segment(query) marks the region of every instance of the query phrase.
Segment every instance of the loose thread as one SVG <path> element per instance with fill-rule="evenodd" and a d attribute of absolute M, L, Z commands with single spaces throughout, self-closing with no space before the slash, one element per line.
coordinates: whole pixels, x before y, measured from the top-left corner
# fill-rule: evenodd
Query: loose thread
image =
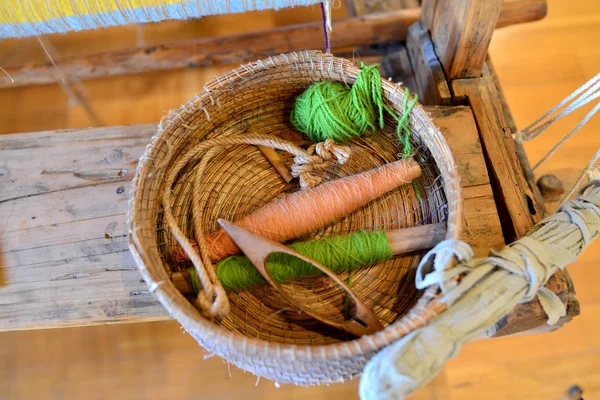
<path fill-rule="evenodd" d="M 0 71 L 2 71 L 11 81 L 11 83 L 14 83 L 15 82 L 13 78 L 4 68 L 0 67 Z"/>
<path fill-rule="evenodd" d="M 384 106 L 390 115 L 396 119 L 398 123 L 397 130 L 397 134 L 404 147 L 403 159 L 406 159 L 412 155 L 412 147 L 410 141 L 411 134 L 410 127 L 410 121 L 409 116 L 418 100 L 418 95 L 414 94 L 412 101 L 409 101 L 410 97 L 410 92 L 408 88 L 405 88 L 405 95 L 403 105 L 403 115 L 399 119 L 390 107 L 384 104 Z"/>
<path fill-rule="evenodd" d="M 190 276 L 191 281 L 193 289 L 196 294 L 200 292 L 201 286 L 199 280 L 198 274 L 195 268 L 189 268 Z"/>

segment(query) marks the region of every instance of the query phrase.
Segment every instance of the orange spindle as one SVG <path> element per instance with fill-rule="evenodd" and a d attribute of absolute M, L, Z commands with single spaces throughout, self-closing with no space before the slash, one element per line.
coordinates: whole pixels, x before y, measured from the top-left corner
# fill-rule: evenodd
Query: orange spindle
<path fill-rule="evenodd" d="M 296 192 L 271 203 L 242 218 L 237 224 L 254 233 L 281 243 L 304 235 L 329 224 L 399 186 L 410 182 L 421 174 L 421 169 L 414 159 L 410 159 L 397 161 L 363 173 L 328 182 L 314 188 Z M 208 247 L 211 260 L 218 261 L 228 256 L 238 253 L 239 249 L 223 229 L 205 237 Z"/>

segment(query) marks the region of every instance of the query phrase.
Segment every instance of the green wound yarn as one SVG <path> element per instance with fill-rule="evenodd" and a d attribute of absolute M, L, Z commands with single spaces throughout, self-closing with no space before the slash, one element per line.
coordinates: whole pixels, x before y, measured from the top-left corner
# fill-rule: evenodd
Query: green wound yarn
<path fill-rule="evenodd" d="M 305 134 L 314 142 L 324 142 L 328 137 L 339 143 L 346 142 L 355 137 L 372 134 L 385 127 L 384 110 L 388 113 L 398 122 L 397 133 L 404 147 L 404 158 L 409 157 L 411 153 L 409 115 L 417 100 L 416 94 L 409 102 L 409 92 L 406 87 L 403 114 L 400 118 L 384 103 L 382 86 L 377 64 L 366 66 L 361 62 L 361 69 L 356 81 L 351 87 L 339 82 L 329 81 L 319 82 L 312 85 L 296 99 L 295 107 L 291 115 L 291 122 L 296 129 Z"/>
<path fill-rule="evenodd" d="M 371 265 L 383 260 L 389 259 L 393 256 L 385 231 L 372 232 L 360 231 L 348 235 L 329 238 L 313 241 L 294 243 L 289 247 L 326 266 L 334 272 L 352 270 L 365 265 Z M 267 283 L 248 259 L 243 256 L 231 256 L 217 263 L 217 276 L 224 288 L 229 289 L 243 288 Z M 281 253 L 274 253 L 267 259 L 267 268 L 275 281 L 282 282 L 306 276 L 323 274 L 321 272 L 307 263 L 295 257 Z M 194 290 L 200 286 L 193 282 L 198 277 L 190 270 Z M 189 269 L 195 272 L 194 268 Z"/>

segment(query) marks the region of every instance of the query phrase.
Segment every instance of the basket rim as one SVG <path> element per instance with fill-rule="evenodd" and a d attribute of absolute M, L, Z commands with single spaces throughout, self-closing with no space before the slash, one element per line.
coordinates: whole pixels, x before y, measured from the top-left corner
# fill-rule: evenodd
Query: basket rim
<path fill-rule="evenodd" d="M 170 314 L 203 345 L 216 338 L 220 344 L 215 352 L 226 343 L 229 349 L 241 350 L 247 355 L 260 352 L 268 352 L 282 358 L 312 360 L 316 358 L 334 360 L 362 355 L 377 351 L 427 323 L 446 309 L 446 304 L 437 297 L 438 287 L 431 287 L 426 290 L 409 312 L 380 332 L 337 343 L 316 345 L 287 344 L 250 337 L 224 329 L 205 318 L 174 286 L 162 265 L 153 265 L 142 245 L 143 241 L 136 229 L 136 194 L 144 183 L 138 178 L 151 167 L 147 160 L 151 160 L 150 153 L 155 142 L 161 140 L 180 124 L 185 121 L 185 117 L 202 111 L 207 112 L 204 106 L 215 102 L 213 95 L 217 93 L 220 87 L 242 80 L 249 75 L 280 67 L 284 64 L 295 64 L 298 74 L 301 70 L 318 69 L 331 71 L 337 68 L 336 73 L 354 80 L 361 69 L 348 60 L 318 51 L 308 50 L 279 55 L 244 65 L 218 77 L 206 84 L 203 93 L 194 97 L 175 111 L 171 111 L 160 120 L 157 132 L 152 138 L 138 164 L 130 193 L 127 222 L 129 247 L 141 274 L 148 285 L 149 289 Z M 417 103 L 411 113 L 427 123 L 436 142 L 444 154 L 446 169 L 440 173 L 445 174 L 444 187 L 448 203 L 447 233 L 445 239 L 458 238 L 462 234 L 463 205 L 457 168 L 451 151 L 439 128 L 435 125 L 421 104 Z M 392 97 L 403 98 L 404 94 L 401 86 L 381 78 L 384 96 L 387 101 Z"/>

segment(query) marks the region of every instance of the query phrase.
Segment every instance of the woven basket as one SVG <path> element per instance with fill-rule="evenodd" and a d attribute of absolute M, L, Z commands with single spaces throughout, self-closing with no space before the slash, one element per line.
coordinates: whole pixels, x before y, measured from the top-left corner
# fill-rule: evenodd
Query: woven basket
<path fill-rule="evenodd" d="M 243 66 L 208 83 L 203 93 L 163 119 L 139 163 L 133 185 L 129 207 L 129 244 L 141 273 L 150 289 L 162 304 L 203 347 L 244 369 L 276 381 L 305 385 L 339 382 L 359 375 L 369 358 L 382 348 L 428 322 L 445 309 L 434 288 L 422 293 L 414 287 L 414 271 L 422 253 L 411 253 L 374 266 L 361 268 L 353 273 L 351 288 L 387 327 L 377 334 L 356 338 L 328 327 L 292 310 L 272 288 L 263 286 L 227 292 L 232 309 L 226 317 L 209 320 L 203 317 L 192 299 L 180 293 L 170 281 L 171 273 L 190 266 L 174 262 L 171 254 L 177 243 L 163 222 L 161 196 L 165 190 L 171 190 L 171 206 L 180 227 L 192 239 L 194 235 L 191 225 L 191 175 L 199 160 L 190 160 L 171 189 L 165 187 L 165 177 L 180 155 L 204 140 L 244 133 L 251 125 L 254 132 L 282 135 L 290 131 L 289 114 L 298 95 L 315 81 L 332 80 L 352 84 L 360 70 L 349 61 L 320 53 L 307 51 L 278 56 Z M 420 105 L 415 105 L 410 117 L 415 157 L 424 170 L 415 187 L 406 184 L 303 240 L 348 233 L 359 229 L 384 230 L 447 221 L 447 238 L 458 238 L 462 225 L 462 203 L 458 176 L 451 152 L 444 138 Z M 239 145 L 225 148 L 210 160 L 203 185 L 208 198 L 205 208 L 205 234 L 217 230 L 217 217 L 233 220 L 273 200 L 298 189 L 295 183 L 286 184 L 255 146 Z M 334 179 L 364 171 L 397 160 L 403 149 L 395 135 L 396 122 L 389 118 L 384 130 L 368 138 L 357 138 L 350 144 L 354 151 L 349 163 L 333 166 L 326 173 L 326 179 Z M 344 314 L 344 295 L 325 276 L 304 278 L 284 284 L 287 291 L 312 304 L 317 311 L 340 315 Z M 405 94 L 401 86 L 382 80 L 385 101 L 400 115 Z M 341 273 L 340 278 L 348 280 L 348 273 Z"/>

